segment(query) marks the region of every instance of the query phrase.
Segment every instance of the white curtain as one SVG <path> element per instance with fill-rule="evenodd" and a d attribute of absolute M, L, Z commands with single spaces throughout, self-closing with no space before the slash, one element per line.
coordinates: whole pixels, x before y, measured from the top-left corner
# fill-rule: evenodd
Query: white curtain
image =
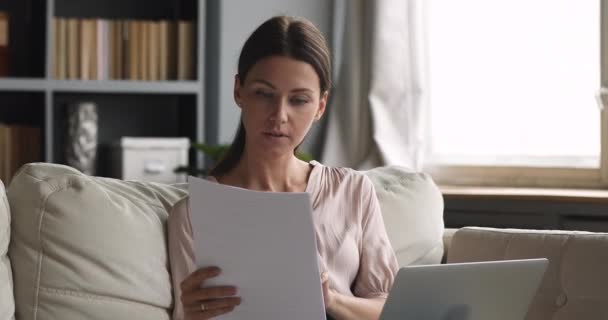
<path fill-rule="evenodd" d="M 329 111 L 322 160 L 327 165 L 365 169 L 382 165 L 401 165 L 417 170 L 421 170 L 427 124 L 427 98 L 425 24 L 425 0 L 354 0 L 342 1 L 336 0 L 335 16 L 338 23 L 334 37 L 341 40 L 334 44 L 336 55 L 334 61 L 338 70 Z"/>

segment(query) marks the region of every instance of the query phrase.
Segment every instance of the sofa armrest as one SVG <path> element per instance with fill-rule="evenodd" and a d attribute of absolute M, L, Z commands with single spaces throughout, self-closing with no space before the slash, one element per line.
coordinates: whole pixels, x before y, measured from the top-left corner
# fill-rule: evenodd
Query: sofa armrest
<path fill-rule="evenodd" d="M 605 319 L 608 314 L 608 296 L 605 291 L 608 286 L 608 275 L 605 271 L 608 264 L 608 233 L 595 233 L 587 232 L 483 228 L 466 227 L 458 230 L 452 237 L 447 263 L 457 263 L 479 261 L 549 258 L 549 266 L 536 296 L 530 306 L 526 320 L 555 319 Z"/>

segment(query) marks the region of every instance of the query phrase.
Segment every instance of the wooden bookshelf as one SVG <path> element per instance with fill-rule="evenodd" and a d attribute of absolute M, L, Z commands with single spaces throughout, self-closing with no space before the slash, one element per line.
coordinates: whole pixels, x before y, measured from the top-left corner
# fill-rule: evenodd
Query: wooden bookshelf
<path fill-rule="evenodd" d="M 106 175 L 104 161 L 109 157 L 106 153 L 113 141 L 123 136 L 145 136 L 188 137 L 192 141 L 205 142 L 205 94 L 204 90 L 205 68 L 206 1 L 197 0 L 8 0 L 0 3 L 0 11 L 7 11 L 11 20 L 9 35 L 25 33 L 28 37 L 17 37 L 15 43 L 9 42 L 10 61 L 16 65 L 7 76 L 0 78 L 0 123 L 6 125 L 20 125 L 29 124 L 40 128 L 40 161 L 59 163 L 65 163 L 65 142 L 67 115 L 67 105 L 81 101 L 93 101 L 98 105 L 100 138 L 99 143 L 99 175 Z M 189 46 L 193 66 L 181 71 L 190 74 L 188 79 L 151 80 L 160 78 L 161 72 L 156 65 L 150 65 L 148 80 L 113 79 L 93 80 L 71 79 L 57 79 L 57 63 L 65 66 L 70 56 L 56 57 L 58 43 L 66 39 L 56 39 L 59 19 L 110 21 L 155 21 L 148 31 L 150 36 L 160 29 L 160 21 L 191 22 L 190 35 L 194 40 Z M 201 155 L 192 153 L 190 161 L 202 165 L 203 159 Z M 145 54 L 146 59 L 160 59 L 160 54 L 168 54 L 162 51 L 154 54 Z M 165 38 L 150 38 L 152 45 Z M 108 45 L 102 40 L 95 45 Z M 132 119 L 126 126 L 123 119 Z M 69 70 L 65 69 L 61 73 L 67 76 Z M 29 111 L 23 112 L 26 107 Z"/>

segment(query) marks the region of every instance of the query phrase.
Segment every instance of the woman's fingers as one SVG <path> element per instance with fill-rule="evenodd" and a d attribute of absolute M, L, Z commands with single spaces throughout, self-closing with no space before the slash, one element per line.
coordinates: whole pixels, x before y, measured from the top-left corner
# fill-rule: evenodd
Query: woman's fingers
<path fill-rule="evenodd" d="M 182 293 L 189 292 L 194 290 L 200 288 L 203 282 L 208 279 L 215 277 L 219 275 L 221 271 L 218 267 L 206 267 L 197 270 L 191 274 L 185 279 L 180 284 Z"/>
<path fill-rule="evenodd" d="M 329 277 L 327 273 L 326 272 L 322 272 L 324 273 L 321 273 L 321 282 L 324 293 L 329 289 Z"/>
<path fill-rule="evenodd" d="M 199 288 L 195 291 L 191 291 L 182 295 L 181 299 L 184 306 L 193 304 L 197 304 L 201 301 L 206 300 L 212 300 L 220 298 L 234 296 L 236 293 L 236 288 L 232 286 L 219 286 L 217 287 Z"/>
<path fill-rule="evenodd" d="M 233 306 L 231 307 L 225 307 L 223 308 L 200 312 L 200 316 L 195 317 L 198 319 L 210 319 L 229 312 L 233 311 L 235 307 Z"/>
<path fill-rule="evenodd" d="M 188 307 L 188 310 L 192 312 L 203 311 L 212 311 L 218 309 L 223 309 L 231 307 L 235 307 L 241 304 L 241 298 L 237 297 L 232 297 L 228 298 L 225 298 L 207 301 L 203 301 L 195 305 L 194 304 Z"/>
<path fill-rule="evenodd" d="M 204 282 L 209 279 L 218 276 L 222 270 L 216 267 L 206 267 L 198 270 L 189 275 L 185 280 L 180 283 L 182 294 L 180 299 L 186 314 L 186 319 L 210 319 L 229 312 L 233 311 L 235 307 L 241 303 L 241 297 L 233 297 L 236 293 L 236 288 L 232 286 L 203 287 Z"/>
<path fill-rule="evenodd" d="M 321 280 L 323 295 L 324 303 L 326 308 L 329 306 L 330 302 L 330 295 L 329 280 L 328 282 L 329 278 L 328 273 L 324 272 L 321 275 Z"/>

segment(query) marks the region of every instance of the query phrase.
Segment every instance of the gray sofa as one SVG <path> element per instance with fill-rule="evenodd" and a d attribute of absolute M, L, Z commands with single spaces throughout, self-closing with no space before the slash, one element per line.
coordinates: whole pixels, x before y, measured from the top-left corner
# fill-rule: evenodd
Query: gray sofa
<path fill-rule="evenodd" d="M 169 319 L 173 302 L 167 258 L 165 222 L 172 205 L 186 194 L 184 187 L 86 176 L 69 167 L 41 163 L 26 165 L 16 174 L 5 193 L 0 182 L 0 319 Z M 527 319 L 608 319 L 608 274 L 608 234 L 472 228 L 444 231 L 442 195 L 428 175 L 412 172 L 396 167 L 382 167 L 365 172 L 374 183 L 382 208 L 385 225 L 400 265 L 446 263 L 457 262 L 544 257 L 550 258 L 550 266 L 539 291 L 531 306 Z"/>

